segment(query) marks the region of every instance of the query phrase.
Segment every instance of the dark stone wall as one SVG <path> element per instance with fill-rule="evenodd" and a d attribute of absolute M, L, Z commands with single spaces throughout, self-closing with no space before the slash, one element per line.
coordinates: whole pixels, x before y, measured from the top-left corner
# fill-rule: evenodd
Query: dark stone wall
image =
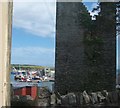
<path fill-rule="evenodd" d="M 101 50 L 100 48 L 101 55 L 100 53 L 101 59 L 101 61 L 99 65 L 98 63 L 99 74 L 101 77 L 101 79 L 98 75 L 98 79 L 100 79 L 100 83 L 99 84 L 101 85 L 100 89 L 106 89 L 110 91 L 114 90 L 116 85 L 116 18 L 115 20 L 116 12 L 116 7 L 115 3 L 107 2 L 103 2 L 100 4 L 101 10 L 101 11 L 99 15 L 96 23 L 97 27 L 97 30 L 96 35 L 100 38 L 102 39 L 102 44 L 100 46 Z M 100 86 L 98 85 L 97 85 L 98 87 Z"/>
<path fill-rule="evenodd" d="M 116 7 L 115 3 L 106 2 L 100 3 L 101 12 L 100 12 L 95 21 L 92 21 L 92 31 L 91 29 L 92 35 L 89 35 L 87 32 L 87 36 L 93 41 L 87 40 L 87 42 L 85 44 L 85 54 L 86 52 L 85 59 L 85 63 L 87 67 L 85 72 L 88 73 L 88 79 L 87 90 L 90 91 L 104 90 L 105 89 L 111 91 L 115 89 L 116 81 L 116 22 L 115 18 L 116 12 Z"/>
<path fill-rule="evenodd" d="M 57 4 L 56 29 L 56 56 L 55 71 L 56 71 L 55 78 L 55 89 L 62 94 L 66 94 L 68 92 L 74 92 L 86 90 L 91 91 L 96 91 L 106 89 L 110 91 L 114 89 L 115 89 L 115 85 L 116 65 L 116 47 L 115 21 L 114 17 L 115 13 L 114 7 L 113 5 L 107 6 L 108 11 L 104 11 L 105 5 L 100 5 L 103 6 L 100 14 L 101 15 L 97 17 L 97 21 L 88 21 L 87 25 L 89 22 L 93 24 L 95 29 L 90 29 L 93 27 L 88 25 L 84 26 L 87 24 L 83 21 L 87 17 L 82 17 L 89 14 L 88 13 L 86 7 L 81 3 L 74 2 L 68 3 L 62 2 L 58 2 Z M 100 39 L 92 42 L 92 44 L 90 43 L 88 39 L 86 44 L 86 35 L 91 38 L 95 39 L 96 36 Z M 112 6 L 113 11 L 110 10 L 111 6 Z M 114 13 L 110 15 L 109 11 L 110 12 Z M 104 15 L 108 15 L 107 17 Z M 104 13 L 107 12 L 107 14 Z"/>
<path fill-rule="evenodd" d="M 72 2 L 70 3 L 61 2 L 57 3 L 57 10 L 56 35 L 56 63 L 55 70 L 56 68 L 55 84 L 57 91 L 64 94 L 65 93 L 71 91 L 77 91 L 81 90 L 81 86 L 83 86 L 85 76 L 83 76 L 84 74 L 83 67 L 84 51 L 84 47 L 83 40 L 84 32 L 83 28 L 80 23 L 80 13 L 82 13 L 81 7 L 82 8 L 86 8 L 80 3 L 74 3 Z"/>

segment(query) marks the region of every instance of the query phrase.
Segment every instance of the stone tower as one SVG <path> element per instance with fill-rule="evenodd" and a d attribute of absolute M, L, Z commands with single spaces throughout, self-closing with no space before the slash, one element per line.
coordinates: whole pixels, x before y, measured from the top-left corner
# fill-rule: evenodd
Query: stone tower
<path fill-rule="evenodd" d="M 106 89 L 110 91 L 115 89 L 116 83 L 116 3 L 110 2 L 101 2 L 100 7 L 101 7 L 101 11 L 98 17 L 99 17 L 97 22 L 97 35 L 102 38 L 103 42 L 103 44 L 101 46 L 101 50 L 102 54 L 101 52 L 103 62 L 101 62 L 100 66 L 101 64 L 100 70 L 102 78 L 101 79 L 102 83 L 101 84 L 101 89 Z"/>
<path fill-rule="evenodd" d="M 55 86 L 56 90 L 63 94 L 67 93 L 65 92 L 76 91 L 82 91 L 84 87 L 86 82 L 85 83 L 86 76 L 84 73 L 84 43 L 83 45 L 84 31 L 85 31 L 81 23 L 81 15 L 84 14 L 88 15 L 87 9 L 85 7 L 82 3 L 74 2 L 58 2 L 57 5 L 57 11 L 56 34 L 56 64 L 55 68 L 56 68 L 55 82 Z"/>
<path fill-rule="evenodd" d="M 85 89 L 92 91 L 100 91 L 106 89 L 106 90 L 111 91 L 115 89 L 116 83 L 116 20 L 115 15 L 116 17 L 116 7 L 115 3 L 111 2 L 101 2 L 100 5 L 99 4 L 101 10 L 95 21 L 92 21 L 91 31 L 91 34 L 87 33 L 87 34 L 90 39 L 85 39 L 88 41 L 84 44 L 85 46 L 85 51 L 86 55 L 85 59 L 86 63 L 84 64 L 87 66 L 85 71 L 87 74 L 88 78 L 87 88 Z"/>
<path fill-rule="evenodd" d="M 115 5 L 104 3 L 100 4 L 101 8 L 101 12 L 96 21 L 91 21 L 87 10 L 83 3 L 79 2 L 67 2 L 69 3 L 63 2 L 58 2 L 57 4 L 56 29 L 56 62 L 55 67 L 56 71 L 55 80 L 55 89 L 62 94 L 66 94 L 68 92 L 79 92 L 84 90 L 91 91 L 96 91 L 106 89 L 110 91 L 114 89 L 115 88 L 115 84 L 116 62 L 116 43 L 115 16 Z M 110 12 L 112 12 L 111 16 Z M 107 6 L 107 8 L 104 7 Z"/>

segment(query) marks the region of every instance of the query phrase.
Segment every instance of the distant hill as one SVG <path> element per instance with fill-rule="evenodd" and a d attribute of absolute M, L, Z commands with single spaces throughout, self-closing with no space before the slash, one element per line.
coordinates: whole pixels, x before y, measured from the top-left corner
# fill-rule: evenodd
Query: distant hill
<path fill-rule="evenodd" d="M 13 69 L 13 67 L 18 70 L 20 69 L 25 70 L 40 70 L 45 68 L 49 66 L 41 66 L 37 65 L 25 64 L 11 64 L 11 69 Z M 55 70 L 55 68 L 53 67 L 48 67 L 52 70 Z"/>
<path fill-rule="evenodd" d="M 28 70 L 31 69 L 29 70 L 33 69 L 37 70 L 40 69 L 44 69 L 46 67 L 42 66 L 35 65 L 23 64 L 11 64 L 11 68 L 13 68 L 13 67 L 18 70 L 21 69 L 26 70 Z"/>

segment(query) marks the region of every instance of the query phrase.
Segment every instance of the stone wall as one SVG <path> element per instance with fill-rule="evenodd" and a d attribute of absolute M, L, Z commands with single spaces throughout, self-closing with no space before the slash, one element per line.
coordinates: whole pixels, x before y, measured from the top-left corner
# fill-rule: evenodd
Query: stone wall
<path fill-rule="evenodd" d="M 103 42 L 103 44 L 101 46 L 101 52 L 102 60 L 100 66 L 102 67 L 100 67 L 98 72 L 101 73 L 102 78 L 101 79 L 102 85 L 104 90 L 105 89 L 106 89 L 110 91 L 115 90 L 116 82 L 116 21 L 115 17 L 116 13 L 116 7 L 115 3 L 106 2 L 102 2 L 100 6 L 101 6 L 101 12 L 98 17 L 99 17 L 97 21 L 97 27 L 98 25 L 97 31 L 97 35 L 102 38 Z"/>
<path fill-rule="evenodd" d="M 84 14 L 83 9 L 85 12 L 85 8 L 83 4 L 81 3 L 73 3 L 75 2 L 68 3 L 62 2 L 58 2 L 57 5 L 57 10 L 56 35 L 56 63 L 55 70 L 56 68 L 55 82 L 56 90 L 64 94 L 65 93 L 71 91 L 83 90 L 82 89 L 84 85 L 85 81 L 86 74 L 85 76 L 84 71 L 84 63 L 83 65 L 84 57 L 84 45 L 83 43 L 84 31 L 83 27 L 80 22 L 80 16 L 83 12 Z"/>
<path fill-rule="evenodd" d="M 94 91 L 103 90 L 105 89 L 111 91 L 115 89 L 116 79 L 115 81 L 116 71 L 116 33 L 115 26 L 116 28 L 115 21 L 115 4 L 113 3 L 100 3 L 101 11 L 96 21 L 91 21 L 86 8 L 82 3 L 73 2 L 69 3 L 62 2 L 58 2 L 57 5 L 57 9 L 56 36 L 56 62 L 55 67 L 56 71 L 55 80 L 55 89 L 62 94 L 65 94 L 69 92 L 74 92 L 87 90 L 90 91 Z"/>
<path fill-rule="evenodd" d="M 104 91 L 90 92 L 89 93 L 85 91 L 81 92 L 73 93 L 69 93 L 65 95 L 60 96 L 60 99 L 61 103 L 59 102 L 60 104 L 58 105 L 63 106 L 67 106 L 68 108 L 71 107 L 89 108 L 111 108 L 109 107 L 113 108 L 117 108 L 120 107 L 120 91 L 118 90 L 110 92 L 107 92 L 105 89 Z"/>
<path fill-rule="evenodd" d="M 40 91 L 40 95 L 38 92 L 38 96 L 35 100 L 29 95 L 23 96 L 17 95 L 12 97 L 11 104 L 11 108 L 17 108 L 21 106 L 26 107 L 32 108 L 35 107 L 53 108 L 71 108 L 75 107 L 77 108 L 81 107 L 79 108 L 116 108 L 120 107 L 120 90 L 116 90 L 116 91 L 109 92 L 105 90 L 104 91 L 90 92 L 85 91 L 81 92 L 76 92 L 74 93 L 72 92 L 65 95 L 61 95 L 56 93 L 49 93 L 49 90 L 45 88 L 41 88 L 37 90 Z"/>

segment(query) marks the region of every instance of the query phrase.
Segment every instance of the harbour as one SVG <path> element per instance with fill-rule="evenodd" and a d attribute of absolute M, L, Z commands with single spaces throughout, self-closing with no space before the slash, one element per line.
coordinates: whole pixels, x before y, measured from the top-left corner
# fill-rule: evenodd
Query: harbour
<path fill-rule="evenodd" d="M 42 81 L 38 83 L 37 81 L 37 83 L 33 82 L 20 82 L 15 80 L 14 77 L 15 77 L 14 74 L 11 74 L 10 77 L 11 83 L 13 87 L 14 88 L 18 88 L 26 86 L 35 86 L 33 85 L 40 87 L 47 87 L 52 93 L 54 90 L 54 82 L 52 81 Z"/>

